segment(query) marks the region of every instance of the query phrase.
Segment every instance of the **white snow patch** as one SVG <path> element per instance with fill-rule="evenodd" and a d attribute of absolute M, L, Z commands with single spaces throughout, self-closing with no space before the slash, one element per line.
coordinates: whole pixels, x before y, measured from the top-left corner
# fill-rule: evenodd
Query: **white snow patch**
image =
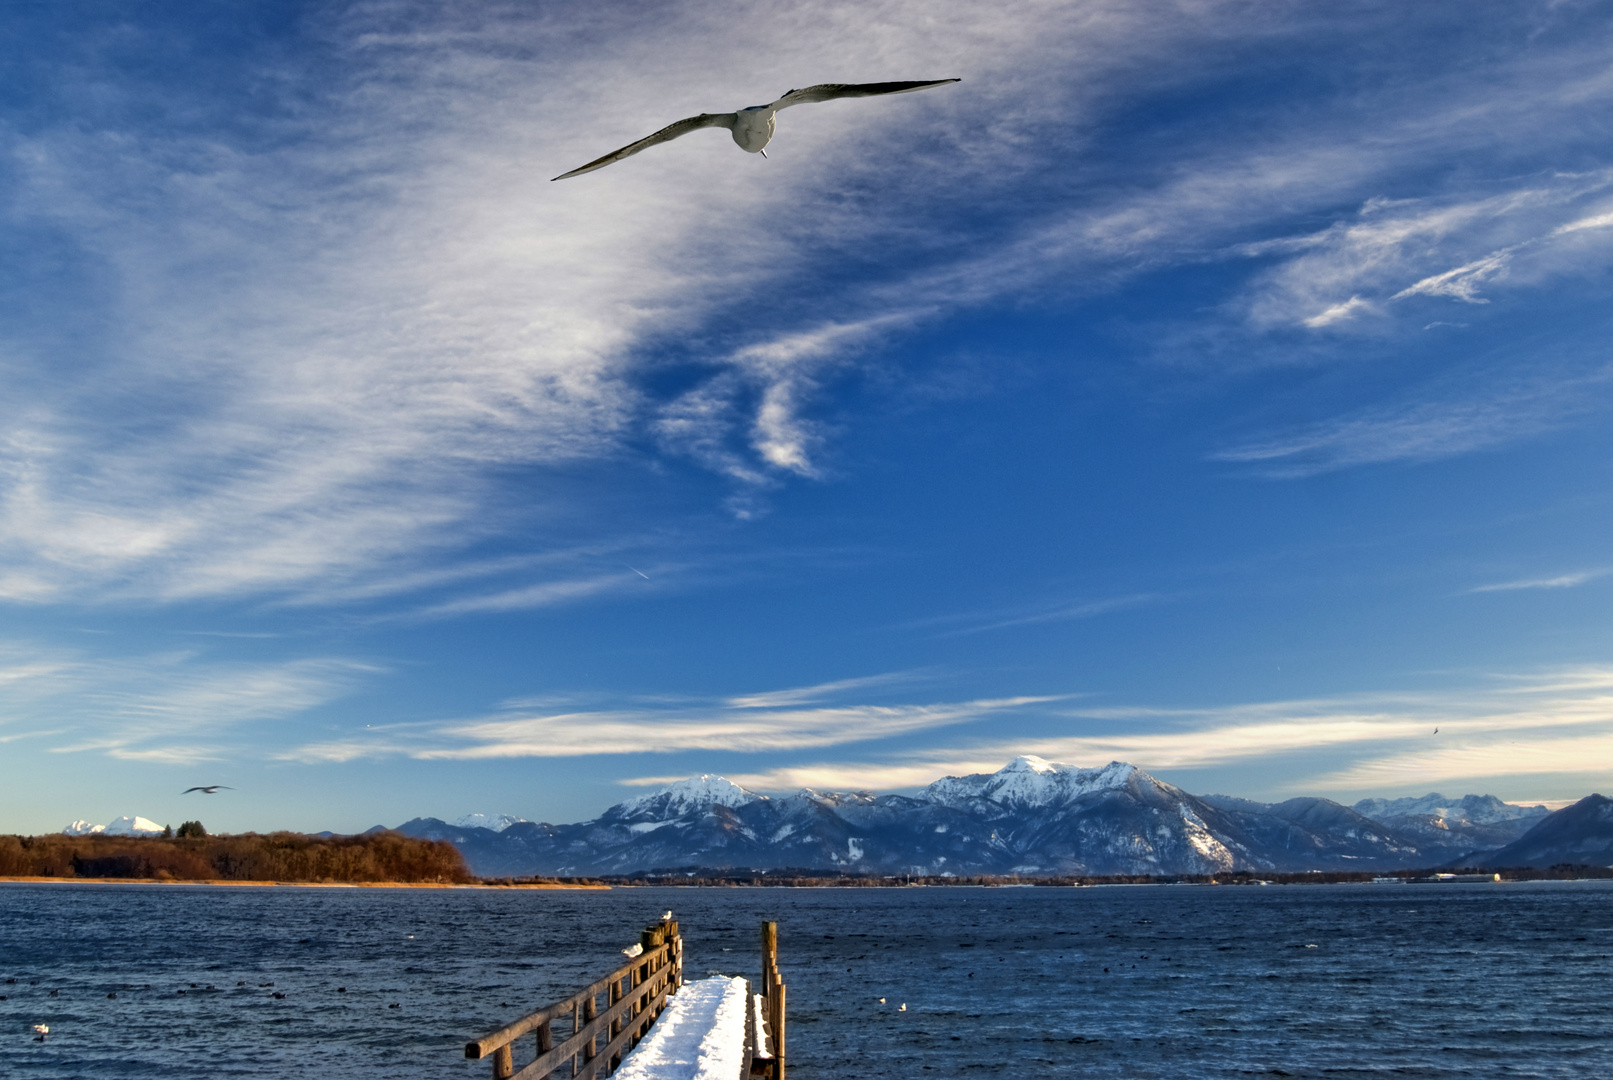
<path fill-rule="evenodd" d="M 716 977 L 688 982 L 668 999 L 667 1007 L 638 1046 L 628 1053 L 613 1076 L 619 1080 L 731 1080 L 738 1077 L 743 1060 L 745 1032 L 746 986 L 743 978 Z"/>
<path fill-rule="evenodd" d="M 862 840 L 859 838 L 848 838 L 848 847 L 849 861 L 857 861 L 863 859 L 863 851 Z"/>
<path fill-rule="evenodd" d="M 765 1000 L 762 994 L 755 994 L 751 996 L 752 1019 L 752 1026 L 757 1035 L 757 1057 L 771 1058 L 773 1054 L 773 1047 L 772 1034 L 767 1025 L 765 1017 Z"/>
<path fill-rule="evenodd" d="M 80 819 L 73 822 L 61 830 L 63 834 L 72 836 L 98 834 L 104 831 L 106 826 L 92 824 L 85 820 Z"/>

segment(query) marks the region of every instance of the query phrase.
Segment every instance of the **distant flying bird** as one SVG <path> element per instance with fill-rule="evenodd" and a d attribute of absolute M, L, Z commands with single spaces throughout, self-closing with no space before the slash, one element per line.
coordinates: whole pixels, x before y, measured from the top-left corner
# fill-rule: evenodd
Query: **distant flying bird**
<path fill-rule="evenodd" d="M 184 794 L 199 791 L 209 795 L 216 793 L 219 789 L 230 790 L 234 789 L 224 785 L 208 785 L 206 786 L 196 786 L 186 789 L 181 793 Z"/>
<path fill-rule="evenodd" d="M 790 91 L 770 104 L 754 106 L 728 113 L 702 114 L 672 124 L 655 133 L 553 179 L 564 179 L 599 169 L 653 146 L 703 128 L 722 127 L 729 129 L 736 144 L 748 152 L 760 152 L 766 158 L 765 150 L 775 131 L 775 115 L 779 110 L 795 105 L 833 100 L 839 98 L 876 96 L 917 91 L 960 81 L 955 78 L 927 81 L 904 81 L 858 84 L 822 84 Z"/>
<path fill-rule="evenodd" d="M 1436 726 L 1433 731 L 1433 734 L 1438 734 L 1439 730 L 1440 729 Z"/>

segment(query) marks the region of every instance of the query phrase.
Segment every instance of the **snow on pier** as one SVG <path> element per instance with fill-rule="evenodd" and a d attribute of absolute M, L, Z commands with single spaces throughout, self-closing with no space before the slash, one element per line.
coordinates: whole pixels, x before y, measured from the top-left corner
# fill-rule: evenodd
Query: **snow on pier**
<path fill-rule="evenodd" d="M 618 1075 L 626 1080 L 785 1080 L 785 987 L 777 967 L 777 923 L 762 923 L 763 992 L 753 996 L 745 979 L 718 975 L 687 983 L 683 979 L 683 945 L 679 927 L 669 910 L 658 924 L 645 929 L 638 944 L 623 951 L 629 962 L 568 998 L 552 1003 L 464 1046 L 467 1059 L 491 1059 L 493 1080 L 545 1080 L 563 1071 L 574 1080 L 597 1080 Z M 515 1043 L 530 1035 L 530 1058 L 518 1064 Z"/>
<path fill-rule="evenodd" d="M 620 1080 L 732 1080 L 740 1076 L 745 1057 L 747 990 L 745 979 L 718 976 L 685 983 L 668 1001 L 666 1009 L 635 1048 L 626 1055 L 613 1075 Z"/>

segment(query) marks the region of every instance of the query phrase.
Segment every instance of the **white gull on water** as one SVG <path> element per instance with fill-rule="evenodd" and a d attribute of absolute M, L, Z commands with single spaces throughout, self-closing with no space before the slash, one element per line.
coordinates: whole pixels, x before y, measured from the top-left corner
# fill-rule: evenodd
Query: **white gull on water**
<path fill-rule="evenodd" d="M 686 983 L 668 999 L 667 1007 L 637 1046 L 625 1056 L 619 1068 L 612 1074 L 614 1080 L 731 1080 L 739 1075 L 743 1060 L 745 1037 L 746 984 L 744 979 L 718 976 Z"/>
<path fill-rule="evenodd" d="M 956 78 L 924 81 L 903 81 L 857 84 L 821 84 L 788 92 L 773 102 L 726 113 L 702 114 L 676 122 L 648 136 L 552 179 L 564 179 L 599 169 L 653 146 L 703 128 L 724 127 L 730 130 L 735 143 L 748 152 L 765 154 L 765 148 L 775 133 L 775 115 L 781 109 L 796 105 L 821 102 L 840 98 L 877 96 L 912 92 L 961 81 Z"/>

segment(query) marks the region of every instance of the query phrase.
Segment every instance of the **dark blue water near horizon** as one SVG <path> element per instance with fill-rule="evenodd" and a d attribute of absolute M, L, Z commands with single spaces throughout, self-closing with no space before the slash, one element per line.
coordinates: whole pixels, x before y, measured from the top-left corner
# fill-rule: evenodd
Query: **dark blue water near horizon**
<path fill-rule="evenodd" d="M 1613 882 L 1576 883 L 1206 887 L 831 889 L 616 889 L 609 892 L 321 889 L 9 883 L 0 886 L 0 981 L 0 1051 L 0 1077 L 269 1077 L 482 1079 L 490 1065 L 462 1059 L 463 1042 L 578 987 L 619 962 L 619 950 L 669 907 L 682 921 L 690 979 L 711 972 L 756 976 L 760 920 L 780 922 L 781 966 L 789 983 L 791 1074 L 799 1079 L 993 1075 L 1127 1078 L 1415 1076 L 1419 1077 L 1613 1077 Z M 46 1042 L 33 1042 L 34 1023 L 51 1026 Z"/>

